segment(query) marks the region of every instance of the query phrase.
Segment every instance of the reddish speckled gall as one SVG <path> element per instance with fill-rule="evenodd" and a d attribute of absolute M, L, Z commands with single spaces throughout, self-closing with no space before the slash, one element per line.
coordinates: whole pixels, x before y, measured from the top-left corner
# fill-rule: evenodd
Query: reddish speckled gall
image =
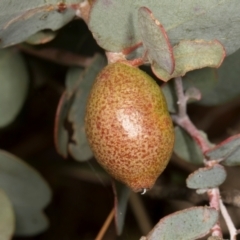
<path fill-rule="evenodd" d="M 159 87 L 153 79 L 138 68 L 119 62 L 107 65 L 98 76 L 90 94 L 87 106 L 85 121 L 85 127 L 87 138 L 95 156 L 99 163 L 116 179 L 124 183 L 134 191 L 144 194 L 147 190 L 151 189 L 159 175 L 160 175 L 167 165 L 172 152 L 174 141 L 174 131 L 170 115 L 167 110 L 167 106 L 164 96 Z"/>

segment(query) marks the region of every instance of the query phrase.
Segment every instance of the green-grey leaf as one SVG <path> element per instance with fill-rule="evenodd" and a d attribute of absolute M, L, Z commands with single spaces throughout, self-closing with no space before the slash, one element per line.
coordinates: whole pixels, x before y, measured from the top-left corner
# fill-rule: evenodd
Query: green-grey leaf
<path fill-rule="evenodd" d="M 159 1 L 153 0 L 137 0 L 133 1 L 127 0 L 110 0 L 106 1 L 100 0 L 95 0 L 90 14 L 89 27 L 100 46 L 109 51 L 115 52 L 119 52 L 126 48 L 132 46 L 141 41 L 137 19 L 138 9 L 143 6 L 148 8 L 152 11 L 155 18 L 159 20 L 165 29 L 172 45 L 178 44 L 180 40 L 201 39 L 208 40 L 217 39 L 223 44 L 227 51 L 227 54 L 231 54 L 239 48 L 240 44 L 239 14 L 240 8 L 240 4 L 239 0 L 213 0 L 211 1 L 207 0 L 195 1 L 189 0 L 175 1 L 163 0 Z"/>
<path fill-rule="evenodd" d="M 196 164 L 202 164 L 203 162 L 204 157 L 199 147 L 193 139 L 181 128 L 177 126 L 176 128 L 175 126 L 175 136 L 174 153 L 180 158 L 188 162 L 190 162 Z"/>
<path fill-rule="evenodd" d="M 65 85 L 66 85 L 67 95 L 70 97 L 76 89 L 78 87 L 78 83 L 80 80 L 81 76 L 84 72 L 83 68 L 77 67 L 71 67 L 68 71 L 67 73 Z"/>
<path fill-rule="evenodd" d="M 141 39 L 145 48 L 147 52 L 147 56 L 151 63 L 155 62 L 159 66 L 163 69 L 169 74 L 173 73 L 175 65 L 173 54 L 173 50 L 169 41 L 166 33 L 161 23 L 154 18 L 151 11 L 145 7 L 141 7 L 138 12 L 138 19 Z"/>
<path fill-rule="evenodd" d="M 164 84 L 161 88 L 166 99 L 168 108 L 168 111 L 172 113 L 176 113 L 177 111 L 177 98 L 176 93 L 174 88 L 173 83 L 172 81 L 169 82 Z"/>
<path fill-rule="evenodd" d="M 9 199 L 5 192 L 1 189 L 0 190 L 0 240 L 11 240 L 14 233 L 15 227 L 15 217 L 13 208 L 12 204 Z"/>
<path fill-rule="evenodd" d="M 175 62 L 175 67 L 174 72 L 170 75 L 166 70 L 162 69 L 155 61 L 152 65 L 152 69 L 155 75 L 160 79 L 164 81 L 167 81 L 174 77 L 183 76 L 189 71 L 206 67 L 213 67 L 218 68 L 221 64 L 225 56 L 225 50 L 221 44 L 217 40 L 211 41 L 195 40 L 191 41 L 187 40 L 182 40 L 178 45 L 174 46 L 173 51 Z"/>
<path fill-rule="evenodd" d="M 67 157 L 68 147 L 69 138 L 69 134 L 65 127 L 65 122 L 67 118 L 69 111 L 70 108 L 72 104 L 73 100 L 72 96 L 69 96 L 68 98 L 68 93 L 66 90 L 62 95 L 59 102 L 55 118 L 54 135 L 54 140 L 57 152 L 65 158 Z"/>
<path fill-rule="evenodd" d="M 221 159 L 225 161 L 220 162 L 225 165 L 230 166 L 240 165 L 240 134 L 238 134 L 236 135 L 231 137 L 225 140 L 216 146 L 205 153 L 206 157 L 211 160 L 216 160 Z"/>
<path fill-rule="evenodd" d="M 130 196 L 131 190 L 125 185 L 121 183 L 114 180 L 112 180 L 113 182 L 114 201 L 115 222 L 117 234 L 120 235 L 121 235 L 123 228 L 125 220 L 125 217 L 127 209 L 127 204 Z"/>
<path fill-rule="evenodd" d="M 219 186 L 225 181 L 226 177 L 226 172 L 224 168 L 220 165 L 215 165 L 210 167 L 200 168 L 196 171 L 189 175 L 186 181 L 187 185 L 188 188 L 197 189 L 205 189 L 217 187 Z"/>
<path fill-rule="evenodd" d="M 68 0 L 64 1 L 66 9 L 60 8 L 59 1 L 55 0 L 51 0 L 47 1 L 43 0 L 37 0 L 31 1 L 25 0 L 21 0 L 21 3 L 17 0 L 12 0 L 10 4 L 8 0 L 1 0 L 0 3 L 0 47 L 5 47 L 11 45 L 16 44 L 25 40 L 32 35 L 41 30 L 46 29 L 56 30 L 60 28 L 66 24 L 74 18 L 75 12 L 71 5 L 78 4 L 84 0 Z"/>
<path fill-rule="evenodd" d="M 68 76 L 71 76 L 72 80 L 71 81 L 67 80 L 69 86 L 68 88 L 70 92 L 74 85 L 76 88 L 74 95 L 74 100 L 69 112 L 68 119 L 72 124 L 73 130 L 72 141 L 73 139 L 74 143 L 69 143 L 69 151 L 72 157 L 76 160 L 81 161 L 85 161 L 92 157 L 93 155 L 87 140 L 84 127 L 84 122 L 86 106 L 89 93 L 97 75 L 106 64 L 106 59 L 97 53 L 93 59 L 92 64 L 82 72 L 81 68 L 77 73 L 75 68 L 69 71 L 74 71 L 74 74 L 68 74 Z M 72 82 L 72 84 L 69 83 Z"/>
<path fill-rule="evenodd" d="M 12 122 L 16 117 L 20 111 L 23 105 L 26 98 L 29 82 L 29 77 L 26 65 L 22 56 L 16 49 L 2 49 L 0 52 L 0 87 L 0 128 L 6 126 Z"/>
<path fill-rule="evenodd" d="M 43 212 L 39 211 L 38 211 L 34 208 L 23 206 L 23 207 L 15 209 L 15 212 L 17 219 L 21 219 L 21 221 L 17 221 L 16 224 L 16 230 L 15 234 L 21 236 L 32 236 L 44 231 L 48 228 L 49 224 L 49 222 L 46 216 Z"/>
<path fill-rule="evenodd" d="M 35 45 L 48 43 L 49 42 L 51 41 L 56 37 L 57 33 L 53 31 L 49 30 L 44 30 L 46 31 L 40 31 L 30 36 L 26 41 L 29 45 L 30 44 Z"/>
<path fill-rule="evenodd" d="M 171 240 L 175 239 L 180 240 L 192 240 L 200 238 L 208 234 L 211 229 L 216 223 L 218 220 L 218 213 L 215 209 L 207 207 L 193 207 L 188 209 L 176 212 L 165 217 L 159 221 L 157 225 L 153 229 L 146 237 L 147 240 Z"/>
<path fill-rule="evenodd" d="M 240 50 L 229 56 L 224 60 L 222 65 L 216 70 L 216 77 L 217 81 L 215 81 L 214 85 L 209 88 L 209 90 L 207 90 L 208 85 L 207 81 L 211 82 L 212 81 L 209 77 L 205 79 L 205 78 L 202 79 L 203 83 L 207 85 L 206 86 L 205 88 L 207 91 L 203 93 L 203 97 L 201 101 L 200 100 L 200 104 L 205 105 L 217 105 L 222 104 L 231 100 L 232 100 L 240 95 L 240 80 L 239 82 L 240 70 L 239 66 L 240 64 Z"/>
<path fill-rule="evenodd" d="M 51 192 L 48 185 L 38 172 L 32 168 L 20 159 L 13 155 L 0 149 L 0 187 L 5 191 L 13 205 L 14 210 L 16 217 L 16 234 L 23 235 L 29 235 L 36 234 L 42 231 L 47 227 L 48 223 L 46 220 L 38 220 L 39 219 L 43 219 L 43 215 L 42 211 L 45 206 L 50 202 L 51 196 Z M 33 228 L 34 220 L 37 220 L 35 228 Z M 34 216 L 33 218 L 29 218 L 29 216 Z M 21 227 L 24 222 L 24 228 Z"/>
<path fill-rule="evenodd" d="M 194 87 L 200 90 L 201 94 L 201 100 L 197 102 L 199 103 L 201 103 L 203 102 L 208 98 L 210 97 L 209 94 L 214 87 L 218 84 L 218 80 L 217 69 L 211 68 L 202 68 L 204 69 L 200 69 L 188 72 L 183 78 L 183 83 L 184 89 L 188 89 L 189 88 Z"/>

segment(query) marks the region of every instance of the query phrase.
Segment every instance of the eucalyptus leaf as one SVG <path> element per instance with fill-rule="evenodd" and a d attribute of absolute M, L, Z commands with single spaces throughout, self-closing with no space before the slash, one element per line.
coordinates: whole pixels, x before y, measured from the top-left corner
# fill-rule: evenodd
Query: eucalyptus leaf
<path fill-rule="evenodd" d="M 202 164 L 203 162 L 204 157 L 201 151 L 201 150 L 194 140 L 181 128 L 177 126 L 176 128 L 175 126 L 175 138 L 174 153 L 180 158 L 188 162 L 190 162 L 196 164 Z"/>
<path fill-rule="evenodd" d="M 172 113 L 176 113 L 178 109 L 177 106 L 177 100 L 178 102 L 175 90 L 173 85 L 173 81 L 169 81 L 171 82 L 165 83 L 163 84 L 161 88 L 166 99 L 168 108 L 168 111 Z"/>
<path fill-rule="evenodd" d="M 138 25 L 138 9 L 141 7 L 146 7 L 150 9 L 155 17 L 164 27 L 172 45 L 178 44 L 182 40 L 202 39 L 207 40 L 211 40 L 216 39 L 220 41 L 226 49 L 228 55 L 234 52 L 240 47 L 240 39 L 239 18 L 240 4 L 239 0 L 213 0 L 211 1 L 207 0 L 195 1 L 189 0 L 175 1 L 163 0 L 159 1 L 153 0 L 137 0 L 133 1 L 125 0 L 107 0 L 109 1 L 95 0 L 89 18 L 89 27 L 100 46 L 109 51 L 114 52 L 118 52 L 135 45 L 141 41 L 140 32 Z"/>
<path fill-rule="evenodd" d="M 197 239 L 203 237 L 209 233 L 211 229 L 216 223 L 218 220 L 218 213 L 215 209 L 207 207 L 194 207 L 176 212 L 165 217 L 160 220 L 146 237 L 141 239 L 148 240 L 171 240 L 175 239 L 180 240 L 190 240 Z"/>
<path fill-rule="evenodd" d="M 189 89 L 190 88 L 197 88 L 201 93 L 201 99 L 199 99 L 198 103 L 202 103 L 203 102 L 208 98 L 211 96 L 209 94 L 213 88 L 218 84 L 218 78 L 217 69 L 207 67 L 205 68 L 196 70 L 188 72 L 183 78 L 183 85 L 185 90 Z"/>
<path fill-rule="evenodd" d="M 21 54 L 17 50 L 11 49 L 2 49 L 0 52 L 0 87 L 0 128 L 6 126 L 15 120 L 23 105 L 27 95 L 28 88 L 29 82 L 29 78 L 28 71 L 23 58 Z"/>
<path fill-rule="evenodd" d="M 127 204 L 130 196 L 131 190 L 125 185 L 121 183 L 114 180 L 112 180 L 113 182 L 114 201 L 115 222 L 117 234 L 120 235 L 122 234 L 124 224 L 127 207 Z"/>
<path fill-rule="evenodd" d="M 200 168 L 188 176 L 187 181 L 186 179 L 187 186 L 188 188 L 195 189 L 203 189 L 214 188 L 219 186 L 225 181 L 226 177 L 226 172 L 224 168 L 220 165 L 215 165 L 210 167 Z"/>
<path fill-rule="evenodd" d="M 13 207 L 8 197 L 4 191 L 0 189 L 0 240 L 11 240 L 14 233 L 15 227 L 15 217 Z"/>
<path fill-rule="evenodd" d="M 166 82 L 172 78 L 180 76 L 183 76 L 189 71 L 206 67 L 213 67 L 218 68 L 221 64 L 225 56 L 225 50 L 221 44 L 217 41 L 207 41 L 199 40 L 189 41 L 185 40 L 181 42 L 173 48 L 173 53 L 175 61 L 175 68 L 174 73 L 170 74 L 162 68 L 155 62 L 152 65 L 152 69 L 155 75 L 160 79 Z"/>
<path fill-rule="evenodd" d="M 133 50 L 127 53 L 129 54 L 126 56 L 126 59 L 131 60 L 139 58 L 143 58 L 144 57 L 144 53 L 145 49 L 143 45 L 141 44 L 142 45 L 138 45 L 138 47 Z"/>
<path fill-rule="evenodd" d="M 55 0 L 43 1 L 45 0 L 33 0 L 35 1 L 21 0 L 21 3 L 17 0 L 12 0 L 9 5 L 9 0 L 1 0 L 0 3 L 0 47 L 6 47 L 24 41 L 32 35 L 44 29 L 50 29 L 54 31 L 60 28 L 69 22 L 74 18 L 75 14 L 74 5 L 77 5 L 84 0 L 67 0 L 62 4 Z"/>
<path fill-rule="evenodd" d="M 206 157 L 211 160 L 225 160 L 221 162 L 221 163 L 225 165 L 230 166 L 240 165 L 240 134 L 235 135 L 225 140 L 213 148 L 207 151 L 205 154 Z"/>
<path fill-rule="evenodd" d="M 53 31 L 49 30 L 44 30 L 46 31 L 40 31 L 36 33 L 29 37 L 26 41 L 28 44 L 36 45 L 43 44 L 47 43 L 51 41 L 56 37 L 57 33 Z"/>
<path fill-rule="evenodd" d="M 35 235 L 44 231 L 48 228 L 49 224 L 49 222 L 46 216 L 43 212 L 39 211 L 35 211 L 37 210 L 28 206 L 22 206 L 21 208 L 17 208 L 16 207 L 15 212 L 17 219 L 21 219 L 21 221 L 17 221 L 16 224 L 16 228 L 15 235 L 24 236 L 31 236 Z"/>
<path fill-rule="evenodd" d="M 67 120 L 70 109 L 73 103 L 74 98 L 74 94 L 76 91 L 77 86 L 80 76 L 83 71 L 82 68 L 78 67 L 71 67 L 67 73 L 66 80 L 66 90 L 62 95 L 59 101 L 58 105 L 55 119 L 54 136 L 54 140 L 57 151 L 57 152 L 65 158 L 67 158 L 68 152 L 68 147 L 69 139 L 70 139 L 68 130 L 65 128 L 65 124 Z M 71 152 L 75 150 L 74 146 L 76 145 L 72 144 L 74 149 L 71 149 Z"/>
<path fill-rule="evenodd" d="M 21 235 L 30 235 L 39 233 L 46 229 L 48 222 L 45 217 L 43 221 L 43 215 L 42 211 L 50 201 L 51 197 L 51 192 L 48 185 L 38 172 L 32 168 L 20 159 L 13 155 L 5 151 L 0 150 L 0 187 L 5 191 L 11 202 L 13 206 L 16 218 L 16 234 Z M 34 219 L 41 219 L 35 223 L 34 222 Z M 29 218 L 29 216 L 34 216 L 33 218 Z M 24 228 L 20 227 L 24 224 Z M 34 223 L 35 224 L 35 228 L 33 228 Z"/>
<path fill-rule="evenodd" d="M 147 52 L 147 56 L 151 63 L 155 62 L 159 66 L 163 69 L 169 74 L 173 73 L 175 65 L 175 62 L 173 54 L 173 50 L 163 26 L 161 24 L 157 19 L 155 19 L 152 13 L 149 9 L 145 7 L 141 7 L 138 12 L 138 19 L 141 39 L 145 48 Z"/>
<path fill-rule="evenodd" d="M 68 114 L 73 101 L 73 99 L 71 95 L 69 98 L 66 90 L 62 95 L 59 102 L 55 118 L 54 135 L 54 140 L 57 152 L 65 158 L 67 158 L 69 137 L 69 134 L 66 128 L 65 127 L 65 123 L 67 119 Z"/>
<path fill-rule="evenodd" d="M 69 111 L 68 119 L 72 124 L 73 131 L 72 140 L 75 143 L 69 143 L 68 147 L 70 155 L 76 160 L 81 161 L 85 161 L 92 157 L 93 155 L 87 140 L 84 127 L 84 123 L 86 106 L 89 93 L 94 82 L 98 74 L 106 64 L 106 59 L 97 53 L 94 57 L 92 62 L 90 66 L 82 72 L 81 68 L 77 73 L 76 68 L 72 70 L 76 73 L 72 74 L 68 73 L 68 76 L 71 76 L 72 80 L 67 79 L 66 81 L 70 87 L 68 88 L 70 92 L 74 85 L 76 88 L 74 92 L 74 98 L 73 103 Z"/>
<path fill-rule="evenodd" d="M 80 67 L 72 67 L 68 70 L 65 83 L 66 87 L 66 89 L 68 97 L 72 96 L 76 90 L 76 89 L 78 86 L 80 80 L 82 76 L 80 75 L 83 74 L 84 74 L 84 69 Z"/>
<path fill-rule="evenodd" d="M 240 80 L 239 82 L 240 70 L 239 66 L 240 64 L 240 50 L 229 56 L 224 60 L 222 65 L 216 70 L 216 81 L 211 85 L 212 77 L 202 78 L 203 85 L 204 89 L 204 93 L 197 85 L 196 87 L 200 89 L 203 93 L 203 97 L 199 103 L 203 105 L 209 106 L 222 104 L 232 100 L 235 98 L 239 97 L 240 93 Z M 209 85 L 208 82 L 206 82 L 209 81 Z"/>

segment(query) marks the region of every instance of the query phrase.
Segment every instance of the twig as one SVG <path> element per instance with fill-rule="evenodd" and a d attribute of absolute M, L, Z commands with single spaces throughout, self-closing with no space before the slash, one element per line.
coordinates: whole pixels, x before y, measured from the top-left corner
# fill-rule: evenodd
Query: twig
<path fill-rule="evenodd" d="M 182 82 L 182 78 L 181 77 L 177 77 L 176 79 L 175 77 L 175 87 L 178 98 L 178 103 L 177 101 L 178 107 L 178 114 L 179 118 L 185 118 L 187 116 L 186 112 L 187 100 L 186 96 L 184 94 L 183 86 Z"/>
<path fill-rule="evenodd" d="M 85 67 L 89 66 L 92 61 L 92 57 L 85 57 L 68 51 L 59 49 L 52 48 L 36 49 L 31 47 L 27 47 L 23 45 L 18 45 L 17 48 L 26 53 L 52 62 L 62 65 L 69 66 L 78 66 Z"/>
<path fill-rule="evenodd" d="M 191 137 L 195 140 L 200 147 L 203 153 L 209 149 L 210 148 L 208 144 L 204 138 L 199 131 L 191 121 L 188 116 L 187 113 L 186 108 L 187 102 L 187 98 L 184 94 L 181 77 L 177 77 L 176 79 L 175 77 L 175 86 L 178 99 L 178 115 L 172 115 L 172 117 L 173 121 L 187 131 Z"/>
<path fill-rule="evenodd" d="M 209 148 L 208 144 L 202 135 L 194 125 L 191 121 L 188 116 L 182 117 L 184 118 L 179 118 L 178 116 L 174 115 L 173 114 L 172 118 L 175 123 L 176 123 L 188 132 L 188 133 L 197 143 L 201 149 L 203 153 L 210 149 Z"/>
<path fill-rule="evenodd" d="M 228 212 L 226 208 L 221 199 L 219 199 L 220 207 L 221 212 L 224 219 L 228 228 L 230 235 L 230 240 L 236 240 L 236 235 L 237 237 L 238 232 L 233 223 L 231 217 L 230 217 Z"/>
<path fill-rule="evenodd" d="M 114 207 L 109 214 L 103 225 L 98 234 L 96 238 L 94 239 L 97 240 L 102 240 L 103 237 L 109 227 L 110 224 L 114 217 Z"/>
<path fill-rule="evenodd" d="M 203 153 L 209 149 L 210 149 L 209 143 L 208 143 L 207 139 L 204 138 L 199 131 L 191 121 L 188 116 L 186 107 L 187 105 L 187 98 L 184 94 L 184 93 L 181 76 L 177 78 L 175 78 L 175 86 L 178 99 L 178 115 L 173 115 L 173 121 L 176 123 L 188 132 L 200 147 Z M 213 189 L 210 189 L 207 191 L 210 203 L 209 203 L 211 207 L 215 208 L 218 212 L 220 209 L 220 201 L 221 199 L 218 187 Z M 212 228 L 212 236 L 215 236 L 222 237 L 222 231 L 218 221 L 218 223 Z M 208 166 L 208 162 L 204 161 L 204 165 Z M 230 228 L 229 230 L 231 234 L 232 229 Z"/>
<path fill-rule="evenodd" d="M 220 195 L 219 188 L 212 188 L 214 189 L 209 189 L 207 192 L 210 202 L 210 206 L 214 208 L 218 211 L 220 210 L 220 199 L 221 199 Z M 222 232 L 219 221 L 213 226 L 212 231 L 212 236 L 222 237 Z"/>

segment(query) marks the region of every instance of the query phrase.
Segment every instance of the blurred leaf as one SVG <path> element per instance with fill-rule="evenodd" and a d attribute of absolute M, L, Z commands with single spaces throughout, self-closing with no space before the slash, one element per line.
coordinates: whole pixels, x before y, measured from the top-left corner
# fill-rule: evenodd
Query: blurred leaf
<path fill-rule="evenodd" d="M 213 160 L 223 159 L 224 161 L 220 162 L 225 165 L 230 166 L 240 165 L 240 134 L 238 134 L 236 135 L 231 137 L 225 140 L 213 148 L 209 150 L 205 153 L 205 155 L 208 159 Z"/>
<path fill-rule="evenodd" d="M 85 113 L 87 101 L 89 93 L 98 73 L 99 73 L 106 64 L 105 58 L 97 54 L 93 59 L 91 65 L 82 72 L 80 68 L 78 75 L 76 72 L 71 74 L 69 72 L 68 76 L 71 76 L 72 80 L 67 80 L 69 86 L 73 86 L 69 82 L 76 83 L 76 89 L 74 93 L 74 100 L 69 112 L 68 119 L 72 124 L 73 131 L 72 140 L 75 143 L 69 143 L 69 151 L 72 157 L 76 160 L 81 161 L 85 161 L 92 157 L 93 155 L 88 143 L 85 132 L 84 123 Z M 75 68 L 69 71 L 76 71 L 76 68 Z M 76 80 L 73 79 L 76 78 Z"/>
<path fill-rule="evenodd" d="M 14 233 L 15 227 L 15 217 L 13 208 L 11 203 L 8 197 L 3 190 L 0 189 L 0 240 L 11 240 Z"/>
<path fill-rule="evenodd" d="M 51 41 L 56 37 L 57 33 L 53 31 L 49 30 L 44 30 L 46 31 L 40 31 L 34 34 L 27 39 L 26 42 L 29 44 L 35 45 L 48 43 L 49 42 Z"/>
<path fill-rule="evenodd" d="M 214 88 L 218 81 L 217 69 L 211 68 L 206 67 L 206 68 L 194 70 L 189 72 L 183 77 L 183 81 L 184 89 L 186 89 L 190 87 L 195 87 L 199 89 L 204 97 L 204 93 L 210 92 L 209 91 Z"/>
<path fill-rule="evenodd" d="M 153 0 L 137 0 L 133 1 L 125 0 L 107 0 L 109 1 L 96 0 L 91 11 L 89 21 L 89 27 L 100 46 L 109 51 L 114 52 L 119 52 L 126 48 L 133 46 L 141 41 L 140 34 L 140 29 L 138 26 L 138 9 L 143 6 L 148 8 L 152 11 L 155 18 L 159 20 L 165 29 L 172 45 L 178 44 L 180 40 L 201 39 L 207 40 L 218 39 L 226 49 L 229 55 L 238 49 L 240 45 L 240 39 L 239 18 L 240 4 L 239 0 L 225 0 L 219 1 L 215 0 L 211 1 L 207 0 L 197 1 L 188 0 L 176 1 L 163 0 L 159 1 Z"/>
<path fill-rule="evenodd" d="M 80 161 L 86 161 L 90 159 L 93 155 L 92 151 L 87 141 L 87 140 L 81 144 L 81 146 L 71 143 L 70 142 L 68 146 L 69 150 L 69 151 L 71 155 L 75 160 Z M 87 136 L 82 136 L 82 140 L 83 138 L 83 137 L 87 138 L 85 137 Z"/>
<path fill-rule="evenodd" d="M 68 93 L 66 90 L 62 95 L 59 102 L 55 118 L 54 135 L 54 140 L 57 152 L 65 158 L 67 158 L 67 153 L 69 138 L 69 134 L 65 127 L 65 122 L 67 118 L 69 111 L 73 101 L 73 99 L 71 95 L 68 97 Z"/>
<path fill-rule="evenodd" d="M 190 240 L 197 239 L 204 236 L 208 234 L 211 229 L 216 223 L 218 220 L 218 213 L 215 209 L 207 207 L 193 207 L 188 209 L 176 212 L 165 217 L 161 219 L 158 223 L 146 237 L 141 239 L 150 240 L 164 240 L 168 239 L 174 240 L 172 239 L 183 240 Z"/>
<path fill-rule="evenodd" d="M 66 77 L 66 90 L 62 95 L 59 102 L 57 110 L 55 119 L 54 136 L 54 140 L 57 152 L 65 158 L 67 158 L 68 153 L 68 149 L 69 135 L 68 131 L 65 127 L 65 123 L 67 119 L 70 109 L 73 103 L 74 97 L 74 92 L 76 92 L 77 85 L 79 78 L 80 75 L 83 71 L 83 69 L 79 67 L 73 67 L 69 69 L 69 70 Z"/>
<path fill-rule="evenodd" d="M 155 62 L 152 65 L 152 69 L 155 75 L 160 79 L 164 81 L 167 81 L 174 77 L 183 76 L 189 71 L 206 67 L 214 67 L 218 68 L 221 64 L 225 56 L 225 50 L 221 44 L 217 40 L 212 41 L 208 41 L 200 40 L 189 41 L 185 40 L 186 41 L 181 41 L 178 45 L 174 46 L 173 51 L 174 56 L 175 60 L 175 69 L 173 73 L 169 74 L 163 69 Z"/>
<path fill-rule="evenodd" d="M 78 86 L 78 82 L 79 82 L 82 76 L 83 73 L 84 75 L 84 69 L 79 67 L 71 67 L 68 71 L 67 73 L 66 80 L 65 84 L 66 86 L 67 95 L 70 97 L 76 90 Z"/>
<path fill-rule="evenodd" d="M 42 212 L 43 208 L 50 202 L 51 196 L 51 192 L 48 185 L 39 173 L 24 162 L 15 156 L 7 152 L 0 150 L 0 187 L 5 191 L 11 202 L 13 206 L 16 218 L 16 235 L 28 235 L 37 234 L 45 230 L 48 225 L 48 223 Z"/>
<path fill-rule="evenodd" d="M 32 35 L 44 29 L 50 29 L 54 31 L 60 28 L 66 24 L 74 18 L 75 14 L 74 6 L 83 1 L 84 0 L 66 0 L 63 4 L 56 0 L 46 1 L 38 0 L 30 1 L 26 0 L 22 0 L 20 5 L 18 0 L 12 0 L 10 5 L 8 0 L 1 0 L 0 5 L 0 47 L 4 47 L 22 42 Z"/>
<path fill-rule="evenodd" d="M 220 165 L 215 165 L 210 167 L 200 168 L 188 176 L 187 180 L 186 180 L 188 189 L 189 188 L 196 189 L 203 189 L 214 188 L 219 186 L 225 181 L 226 177 L 226 172 L 224 168 Z"/>
<path fill-rule="evenodd" d="M 200 69 L 188 72 L 183 78 L 183 83 L 184 89 L 192 88 L 193 87 L 198 89 L 201 93 L 201 100 L 197 103 L 204 101 L 208 95 L 209 92 L 218 84 L 218 80 L 217 69 L 209 68 L 202 68 L 204 69 Z"/>
<path fill-rule="evenodd" d="M 191 138 L 186 131 L 181 128 L 177 126 L 176 128 L 175 126 L 175 138 L 174 153 L 180 158 L 188 162 L 190 162 L 194 164 L 202 164 L 203 162 L 204 157 L 199 147 L 195 141 Z"/>
<path fill-rule="evenodd" d="M 114 200 L 115 220 L 116 230 L 118 235 L 121 235 L 123 228 L 125 220 L 126 210 L 127 210 L 127 206 L 131 191 L 127 186 L 121 183 L 114 180 L 112 180 L 113 184 Z"/>
<path fill-rule="evenodd" d="M 177 100 L 178 102 L 177 97 L 174 89 L 173 82 L 174 81 L 170 81 L 170 82 L 163 84 L 161 88 L 166 99 L 168 108 L 168 111 L 172 113 L 176 113 L 177 111 Z"/>
<path fill-rule="evenodd" d="M 138 11 L 138 19 L 141 39 L 147 53 L 148 58 L 151 63 L 155 63 L 163 69 L 169 74 L 173 73 L 175 65 L 173 54 L 173 50 L 166 33 L 164 28 L 158 20 L 154 18 L 153 14 L 149 9 L 145 7 L 141 7 Z"/>
<path fill-rule="evenodd" d="M 13 49 L 4 49 L 0 51 L 0 86 L 1 84 L 0 91 L 0 127 L 4 127 L 11 123 L 16 117 L 20 111 L 23 105 L 26 98 L 29 82 L 29 77 L 26 65 L 22 56 L 20 53 Z"/>
<path fill-rule="evenodd" d="M 35 208 L 32 208 L 28 206 L 21 206 L 23 207 L 18 207 L 15 209 L 15 213 L 17 217 L 17 228 L 15 234 L 21 236 L 30 236 L 38 234 L 44 231 L 48 228 L 49 224 L 49 222 L 45 214 Z M 22 220 L 18 222 L 18 218 Z"/>
<path fill-rule="evenodd" d="M 239 82 L 240 70 L 239 66 L 240 64 L 240 50 L 237 51 L 237 52 L 229 56 L 224 60 L 222 65 L 216 70 L 216 74 L 217 80 L 214 85 L 207 89 L 209 87 L 207 83 L 208 80 L 212 81 L 208 76 L 205 80 L 204 77 L 202 80 L 205 86 L 206 83 L 206 85 L 205 89 L 208 91 L 204 92 L 203 91 L 203 96 L 201 101 L 199 103 L 203 105 L 217 105 L 222 104 L 231 100 L 232 100 L 240 95 L 240 80 Z M 197 85 L 196 87 L 198 88 L 202 91 Z"/>

